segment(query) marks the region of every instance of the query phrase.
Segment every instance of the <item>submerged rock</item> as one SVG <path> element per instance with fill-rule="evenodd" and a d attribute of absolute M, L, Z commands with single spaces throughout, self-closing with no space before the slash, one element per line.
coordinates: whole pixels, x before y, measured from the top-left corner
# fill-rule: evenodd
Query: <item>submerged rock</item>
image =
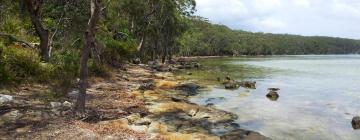
<path fill-rule="evenodd" d="M 279 91 L 281 89 L 279 88 L 268 88 L 269 91 Z"/>
<path fill-rule="evenodd" d="M 241 85 L 237 82 L 233 80 L 230 80 L 223 83 L 223 84 L 226 90 L 227 89 L 238 89 L 240 86 Z"/>
<path fill-rule="evenodd" d="M 279 98 L 279 94 L 275 91 L 271 91 L 265 96 L 268 98 L 273 101 L 275 101 Z"/>
<path fill-rule="evenodd" d="M 200 88 L 200 86 L 196 84 L 192 83 L 184 83 L 186 84 L 182 84 L 178 86 L 174 89 L 179 90 L 180 90 L 186 93 L 186 96 L 192 96 L 197 95 Z"/>
<path fill-rule="evenodd" d="M 360 116 L 357 116 L 353 118 L 351 124 L 352 122 L 352 127 L 355 129 L 360 129 Z"/>
<path fill-rule="evenodd" d="M 236 130 L 235 130 L 228 133 L 220 137 L 221 139 L 222 140 L 268 140 L 270 139 L 256 132 L 248 131 L 240 129 Z"/>
<path fill-rule="evenodd" d="M 240 86 L 244 87 L 245 88 L 256 89 L 256 82 L 254 81 L 242 81 L 244 82 L 240 82 Z"/>

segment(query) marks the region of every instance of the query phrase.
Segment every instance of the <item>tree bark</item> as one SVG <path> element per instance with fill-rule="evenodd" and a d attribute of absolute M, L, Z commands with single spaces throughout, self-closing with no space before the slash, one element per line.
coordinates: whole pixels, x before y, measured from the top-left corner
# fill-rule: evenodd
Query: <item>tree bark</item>
<path fill-rule="evenodd" d="M 163 46 L 163 52 L 162 59 L 162 63 L 165 63 L 167 55 L 168 50 L 167 47 L 168 46 Z"/>
<path fill-rule="evenodd" d="M 33 2 L 33 0 L 25 0 L 29 14 L 30 14 L 31 21 L 35 28 L 36 32 L 38 35 L 40 39 L 40 54 L 42 58 L 43 61 L 48 62 L 49 60 L 49 31 L 43 27 L 43 26 L 40 20 L 39 13 L 42 2 L 43 1 L 39 1 L 39 4 L 38 2 L 37 7 L 34 7 Z"/>
<path fill-rule="evenodd" d="M 89 57 L 91 49 L 92 48 L 94 48 L 95 44 L 95 39 L 96 25 L 99 19 L 100 15 L 100 4 L 101 0 L 91 0 L 91 16 L 88 23 L 87 29 L 85 33 L 85 43 L 82 52 L 80 60 L 80 70 L 79 93 L 75 107 L 75 110 L 79 113 L 84 113 L 85 111 L 86 94 L 86 90 L 88 86 L 88 68 L 87 64 Z"/>

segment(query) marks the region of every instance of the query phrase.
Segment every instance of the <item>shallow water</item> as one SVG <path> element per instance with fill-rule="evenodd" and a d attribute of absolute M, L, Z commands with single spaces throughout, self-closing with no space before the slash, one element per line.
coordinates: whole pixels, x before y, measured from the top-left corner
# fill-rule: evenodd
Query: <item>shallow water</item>
<path fill-rule="evenodd" d="M 351 123 L 352 116 L 360 115 L 360 55 L 338 55 L 328 56 L 282 56 L 260 57 L 221 58 L 201 59 L 200 61 L 204 66 L 204 70 L 200 71 L 194 71 L 191 77 L 214 87 L 212 89 L 192 98 L 191 101 L 204 105 L 212 102 L 217 108 L 229 111 L 235 113 L 239 116 L 238 122 L 243 128 L 259 132 L 266 136 L 278 140 L 304 139 L 309 140 L 360 140 L 360 130 L 353 130 Z M 223 77 L 229 75 L 237 80 L 253 80 L 257 82 L 257 89 L 253 90 L 241 88 L 237 90 L 226 90 L 216 81 L 217 77 Z M 265 97 L 268 87 L 280 88 L 280 98 L 276 101 L 271 101 Z"/>

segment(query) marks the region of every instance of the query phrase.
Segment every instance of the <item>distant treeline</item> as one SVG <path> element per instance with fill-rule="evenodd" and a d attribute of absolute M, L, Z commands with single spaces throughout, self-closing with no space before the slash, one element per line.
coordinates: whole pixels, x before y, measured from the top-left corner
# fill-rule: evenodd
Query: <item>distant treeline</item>
<path fill-rule="evenodd" d="M 188 56 L 229 55 L 292 55 L 315 54 L 356 54 L 360 53 L 360 40 L 346 39 L 342 38 L 324 37 L 316 36 L 312 37 L 308 37 L 296 35 L 260 33 L 255 33 L 238 30 L 232 30 L 223 25 L 212 24 L 201 18 L 196 17 L 189 20 L 190 28 L 179 40 L 180 46 L 179 51 L 180 55 Z"/>

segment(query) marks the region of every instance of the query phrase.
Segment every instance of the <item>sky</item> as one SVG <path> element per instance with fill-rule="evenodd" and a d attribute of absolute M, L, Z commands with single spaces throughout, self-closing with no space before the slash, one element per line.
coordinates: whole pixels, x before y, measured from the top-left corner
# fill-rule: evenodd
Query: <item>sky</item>
<path fill-rule="evenodd" d="M 278 33 L 284 33 L 311 36 L 327 36 L 360 39 L 360 0 L 196 0 L 197 4 L 197 15 L 207 18 L 213 23 L 226 25 L 233 29 L 238 29 L 255 32 Z"/>

